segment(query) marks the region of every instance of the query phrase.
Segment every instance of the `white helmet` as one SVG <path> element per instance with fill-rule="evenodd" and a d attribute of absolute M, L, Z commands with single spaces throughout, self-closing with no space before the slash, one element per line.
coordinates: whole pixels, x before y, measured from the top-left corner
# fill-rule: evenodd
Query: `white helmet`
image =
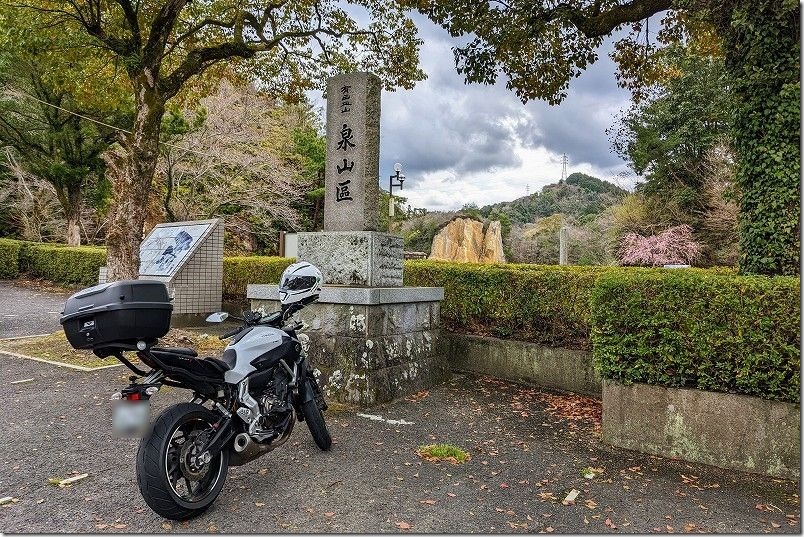
<path fill-rule="evenodd" d="M 322 274 L 318 268 L 307 262 L 297 262 L 287 267 L 280 280 L 279 289 L 279 294 L 281 305 L 288 305 L 301 302 L 309 303 L 317 299 L 321 291 L 323 280 Z"/>

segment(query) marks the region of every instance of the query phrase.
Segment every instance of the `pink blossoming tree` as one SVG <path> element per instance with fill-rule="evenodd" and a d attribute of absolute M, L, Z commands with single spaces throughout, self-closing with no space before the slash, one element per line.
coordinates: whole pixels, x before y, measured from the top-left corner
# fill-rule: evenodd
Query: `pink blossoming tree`
<path fill-rule="evenodd" d="M 624 235 L 618 251 L 619 261 L 624 265 L 653 266 L 662 266 L 666 264 L 690 264 L 700 255 L 701 247 L 692 237 L 692 228 L 687 224 L 671 227 L 655 235 L 645 236 L 631 232 Z"/>

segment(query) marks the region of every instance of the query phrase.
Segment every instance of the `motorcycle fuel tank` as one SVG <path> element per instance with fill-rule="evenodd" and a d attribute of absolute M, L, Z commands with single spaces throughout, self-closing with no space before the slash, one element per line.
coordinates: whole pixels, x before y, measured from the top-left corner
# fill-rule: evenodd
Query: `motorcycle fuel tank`
<path fill-rule="evenodd" d="M 257 369 L 252 363 L 258 358 L 267 353 L 277 353 L 276 361 L 284 354 L 283 349 L 287 343 L 292 342 L 292 338 L 284 331 L 276 328 L 264 326 L 257 326 L 248 331 L 243 337 L 237 339 L 227 346 L 225 352 L 234 351 L 236 356 L 234 367 L 225 373 L 225 381 L 230 384 L 237 384 Z"/>

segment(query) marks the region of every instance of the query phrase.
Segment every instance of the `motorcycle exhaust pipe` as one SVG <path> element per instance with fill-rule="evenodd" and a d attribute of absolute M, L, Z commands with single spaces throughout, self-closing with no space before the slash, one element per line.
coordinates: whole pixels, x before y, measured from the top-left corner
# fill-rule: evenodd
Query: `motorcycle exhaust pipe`
<path fill-rule="evenodd" d="M 241 453 L 250 447 L 254 443 L 251 439 L 248 434 L 244 433 L 240 433 L 235 437 L 234 444 L 234 448 L 236 452 Z"/>
<path fill-rule="evenodd" d="M 247 463 L 272 450 L 275 446 L 268 444 L 261 444 L 256 442 L 246 433 L 239 433 L 234 440 L 234 452 L 230 462 L 230 466 L 238 466 Z"/>
<path fill-rule="evenodd" d="M 296 420 L 296 414 L 292 409 L 288 418 L 289 422 L 285 431 L 280 437 L 268 443 L 262 444 L 254 441 L 251 436 L 246 433 L 240 433 L 235 436 L 232 450 L 229 461 L 229 466 L 239 466 L 245 464 L 278 447 L 285 443 L 289 438 Z"/>

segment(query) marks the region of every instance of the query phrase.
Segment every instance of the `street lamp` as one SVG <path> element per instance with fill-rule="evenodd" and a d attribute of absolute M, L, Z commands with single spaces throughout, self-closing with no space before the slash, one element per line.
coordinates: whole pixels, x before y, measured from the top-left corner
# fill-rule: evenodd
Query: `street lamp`
<path fill-rule="evenodd" d="M 392 219 L 394 215 L 394 208 L 395 206 L 393 198 L 393 188 L 398 187 L 400 190 L 403 189 L 403 183 L 405 179 L 405 175 L 402 174 L 402 165 L 399 163 L 394 163 L 394 169 L 395 173 L 389 177 L 389 232 L 391 231 L 392 225 Z"/>

